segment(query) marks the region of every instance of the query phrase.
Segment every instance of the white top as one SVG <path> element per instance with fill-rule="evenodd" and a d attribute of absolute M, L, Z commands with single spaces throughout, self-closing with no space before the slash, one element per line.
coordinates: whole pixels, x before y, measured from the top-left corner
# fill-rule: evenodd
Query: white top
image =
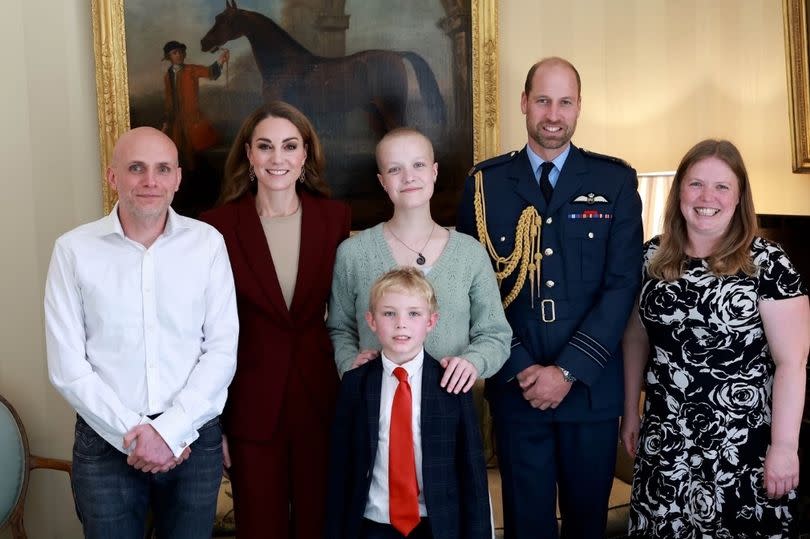
<path fill-rule="evenodd" d="M 223 238 L 212 226 L 178 215 L 170 209 L 164 232 L 149 248 L 124 236 L 116 206 L 108 216 L 76 228 L 57 239 L 48 272 L 45 295 L 46 344 L 50 379 L 54 386 L 100 436 L 123 453 L 123 435 L 137 424 L 151 423 L 177 457 L 198 437 L 197 429 L 222 411 L 235 367 L 238 325 L 233 278 Z M 161 413 L 154 421 L 145 416 Z"/>
<path fill-rule="evenodd" d="M 424 350 L 421 350 L 415 358 L 401 365 L 392 362 L 382 352 L 381 357 L 383 371 L 381 389 L 378 443 L 368 498 L 364 514 L 365 518 L 384 524 L 390 524 L 389 503 L 389 446 L 391 413 L 394 395 L 399 383 L 393 372 L 398 366 L 404 368 L 408 374 L 408 382 L 411 386 L 412 404 L 412 427 L 416 473 L 419 492 L 418 496 L 419 514 L 423 517 L 427 516 L 427 512 L 423 492 L 421 437 L 421 396 Z"/>

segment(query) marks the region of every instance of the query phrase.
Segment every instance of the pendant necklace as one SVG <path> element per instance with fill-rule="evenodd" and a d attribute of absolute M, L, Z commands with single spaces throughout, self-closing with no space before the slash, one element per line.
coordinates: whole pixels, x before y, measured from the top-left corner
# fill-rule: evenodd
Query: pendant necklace
<path fill-rule="evenodd" d="M 416 262 L 420 267 L 426 263 L 426 259 L 422 253 L 424 251 L 430 240 L 434 231 L 436 225 L 435 220 L 425 243 L 420 250 L 416 250 L 412 248 L 404 242 L 395 234 L 390 226 L 390 223 L 386 223 L 389 232 L 396 240 L 412 252 L 417 254 Z"/>

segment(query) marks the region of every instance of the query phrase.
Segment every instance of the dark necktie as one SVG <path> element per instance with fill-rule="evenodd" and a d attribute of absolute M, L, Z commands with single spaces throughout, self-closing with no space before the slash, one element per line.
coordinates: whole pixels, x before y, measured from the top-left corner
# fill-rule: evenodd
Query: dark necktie
<path fill-rule="evenodd" d="M 549 174 L 554 165 L 552 162 L 543 162 L 540 167 L 541 171 L 539 182 L 540 187 L 547 204 L 549 203 L 552 196 L 553 191 L 553 187 L 551 183 L 549 178 Z"/>
<path fill-rule="evenodd" d="M 406 537 L 420 522 L 418 502 L 418 486 L 416 474 L 412 427 L 412 398 L 407 371 L 401 367 L 396 367 L 393 373 L 399 382 L 393 398 L 389 438 L 389 513 L 391 525 Z"/>

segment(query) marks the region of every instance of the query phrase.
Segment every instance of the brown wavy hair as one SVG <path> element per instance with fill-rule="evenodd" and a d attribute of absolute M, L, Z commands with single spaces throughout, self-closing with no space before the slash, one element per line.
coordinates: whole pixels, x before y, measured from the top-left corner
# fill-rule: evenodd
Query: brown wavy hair
<path fill-rule="evenodd" d="M 222 205 L 240 197 L 249 191 L 256 194 L 256 182 L 250 182 L 249 171 L 250 165 L 245 147 L 250 145 L 256 126 L 266 118 L 282 118 L 291 122 L 300 132 L 307 154 L 304 166 L 305 179 L 303 183 L 296 181 L 296 190 L 304 190 L 317 196 L 328 198 L 331 194 L 331 189 L 323 178 L 325 163 L 321 143 L 310 120 L 298 109 L 283 101 L 274 101 L 265 104 L 254 111 L 245 119 L 231 147 L 225 164 L 223 186 L 217 205 Z"/>
<path fill-rule="evenodd" d="M 680 209 L 680 199 L 681 185 L 689 168 L 697 162 L 710 157 L 718 158 L 730 168 L 737 178 L 739 185 L 739 201 L 726 231 L 713 253 L 707 259 L 709 269 L 716 275 L 732 275 L 742 272 L 748 275 L 755 275 L 756 269 L 750 255 L 750 247 L 757 230 L 756 216 L 747 172 L 740 152 L 730 141 L 724 140 L 707 139 L 698 143 L 687 152 L 679 165 L 667 199 L 664 217 L 664 224 L 660 247 L 656 252 L 650 263 L 648 271 L 652 277 L 669 281 L 675 280 L 683 274 L 687 257 L 685 250 L 688 241 L 686 221 Z"/>

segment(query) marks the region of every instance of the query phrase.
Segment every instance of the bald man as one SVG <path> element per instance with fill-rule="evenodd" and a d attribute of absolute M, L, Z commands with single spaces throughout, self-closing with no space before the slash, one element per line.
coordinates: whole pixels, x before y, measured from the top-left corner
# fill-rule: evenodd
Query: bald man
<path fill-rule="evenodd" d="M 182 178 L 176 147 L 170 138 L 156 129 L 141 127 L 120 136 L 105 177 L 120 199 L 108 216 L 75 229 L 56 239 L 48 274 L 45 295 L 46 339 L 50 381 L 77 412 L 72 481 L 78 515 L 87 538 L 143 538 L 146 513 L 151 508 L 158 537 L 198 538 L 211 536 L 223 463 L 222 440 L 219 419 L 234 371 L 238 329 L 233 279 L 223 237 L 209 225 L 177 215 L 169 206 Z"/>

